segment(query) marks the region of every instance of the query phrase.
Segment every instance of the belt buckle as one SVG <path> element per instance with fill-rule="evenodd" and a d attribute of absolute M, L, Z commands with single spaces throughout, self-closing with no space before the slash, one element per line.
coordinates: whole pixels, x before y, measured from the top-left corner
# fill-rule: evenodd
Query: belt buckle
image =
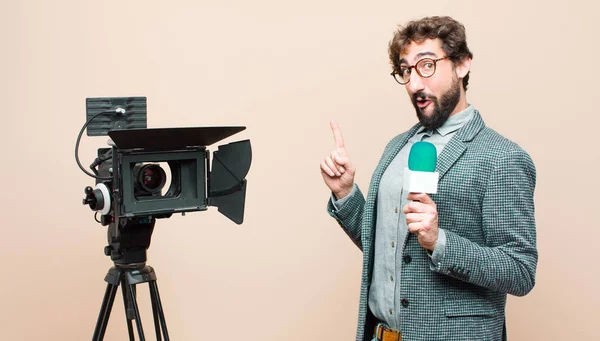
<path fill-rule="evenodd" d="M 377 339 L 381 341 L 402 341 L 402 336 L 400 332 L 400 331 L 390 328 L 382 324 L 377 325 L 376 335 Z M 394 339 L 390 339 L 389 337 L 384 339 L 384 334 L 385 336 L 386 332 L 396 336 L 395 337 Z"/>

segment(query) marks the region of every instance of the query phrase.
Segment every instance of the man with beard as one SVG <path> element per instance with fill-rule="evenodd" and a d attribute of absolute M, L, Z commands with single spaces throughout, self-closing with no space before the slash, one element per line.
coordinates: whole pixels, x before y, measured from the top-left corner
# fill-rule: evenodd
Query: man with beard
<path fill-rule="evenodd" d="M 485 125 L 479 112 L 467 102 L 466 95 L 472 54 L 467 46 L 464 26 L 449 17 L 429 17 L 409 23 L 397 31 L 389 46 L 389 54 L 395 80 L 404 86 L 415 108 L 420 123 L 390 141 L 374 173 L 366 199 L 354 181 L 355 169 L 350 160 L 339 128 L 335 122 L 330 122 L 337 148 L 320 164 L 322 176 L 332 193 L 327 209 L 363 253 L 363 271 L 360 298 L 357 340 L 506 340 L 505 309 L 507 294 L 523 296 L 534 287 L 537 262 L 536 237 L 533 200 L 536 177 L 534 164 L 528 154 L 518 146 Z M 402 189 L 403 173 L 411 147 L 416 141 L 428 141 L 435 145 L 439 157 L 436 170 L 439 174 L 438 194 L 408 193 Z"/>

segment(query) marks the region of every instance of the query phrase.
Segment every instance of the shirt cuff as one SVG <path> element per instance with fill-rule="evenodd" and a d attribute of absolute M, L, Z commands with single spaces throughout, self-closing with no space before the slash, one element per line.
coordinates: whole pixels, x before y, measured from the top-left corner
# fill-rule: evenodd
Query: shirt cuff
<path fill-rule="evenodd" d="M 338 200 L 332 192 L 331 196 L 331 201 L 335 209 L 338 210 L 356 193 L 357 189 L 357 185 L 355 183 L 350 193 L 344 197 Z"/>
<path fill-rule="evenodd" d="M 430 257 L 433 264 L 436 265 L 441 262 L 441 261 L 444 257 L 445 253 L 446 241 L 446 234 L 444 230 L 442 229 L 438 229 L 438 239 L 433 251 L 431 254 L 428 253 Z"/>

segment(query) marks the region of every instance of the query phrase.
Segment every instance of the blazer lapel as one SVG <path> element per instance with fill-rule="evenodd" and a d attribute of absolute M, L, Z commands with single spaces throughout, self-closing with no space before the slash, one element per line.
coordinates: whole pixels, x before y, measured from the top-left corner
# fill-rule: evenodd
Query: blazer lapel
<path fill-rule="evenodd" d="M 379 183 L 383 174 L 389 165 L 408 141 L 416 132 L 420 126 L 418 123 L 403 135 L 399 137 L 395 143 L 391 143 L 389 147 L 383 155 L 374 173 L 371 185 L 377 187 L 379 186 Z"/>
<path fill-rule="evenodd" d="M 436 170 L 439 174 L 440 181 L 446 173 L 465 151 L 467 147 L 467 143 L 473 139 L 485 126 L 485 125 L 478 111 L 476 109 L 475 112 L 474 117 L 462 127 L 448 143 L 441 152 L 437 163 Z"/>

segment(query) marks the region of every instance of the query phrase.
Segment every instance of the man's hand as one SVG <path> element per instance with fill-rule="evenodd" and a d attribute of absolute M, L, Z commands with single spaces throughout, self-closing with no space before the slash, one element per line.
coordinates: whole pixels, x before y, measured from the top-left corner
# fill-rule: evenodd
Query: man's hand
<path fill-rule="evenodd" d="M 352 165 L 346 151 L 342 135 L 340 129 L 335 121 L 331 121 L 330 124 L 333 133 L 336 146 L 336 149 L 329 154 L 320 165 L 321 173 L 326 184 L 336 197 L 338 200 L 348 195 L 352 190 L 354 182 L 355 169 Z"/>
<path fill-rule="evenodd" d="M 410 193 L 407 198 L 409 200 L 414 200 L 403 207 L 403 211 L 406 215 L 406 219 L 409 231 L 417 236 L 420 245 L 427 250 L 433 251 L 436 245 L 438 238 L 438 214 L 435 202 L 425 193 Z"/>

